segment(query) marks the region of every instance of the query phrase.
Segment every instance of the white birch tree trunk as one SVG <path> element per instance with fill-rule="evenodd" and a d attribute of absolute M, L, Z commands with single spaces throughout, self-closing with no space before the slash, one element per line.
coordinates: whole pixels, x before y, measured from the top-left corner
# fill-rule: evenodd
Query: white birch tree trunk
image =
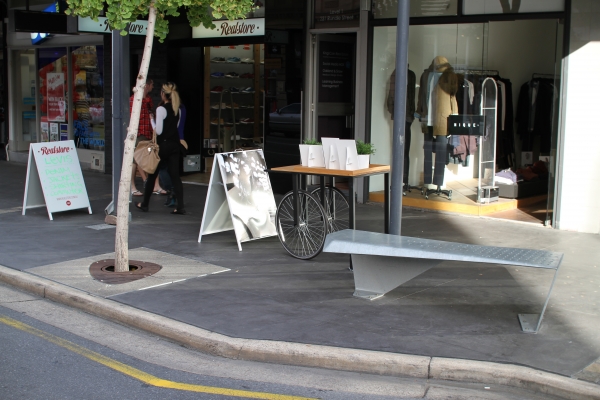
<path fill-rule="evenodd" d="M 115 241 L 115 272 L 129 272 L 128 238 L 129 226 L 129 203 L 132 174 L 133 158 L 135 143 L 138 131 L 141 108 L 148 71 L 151 57 L 154 35 L 156 16 L 156 10 L 153 2 L 149 9 L 147 31 L 141 66 L 138 74 L 134 91 L 134 98 L 129 126 L 127 130 L 127 136 L 125 142 L 123 160 L 119 184 L 118 199 L 116 232 Z"/>

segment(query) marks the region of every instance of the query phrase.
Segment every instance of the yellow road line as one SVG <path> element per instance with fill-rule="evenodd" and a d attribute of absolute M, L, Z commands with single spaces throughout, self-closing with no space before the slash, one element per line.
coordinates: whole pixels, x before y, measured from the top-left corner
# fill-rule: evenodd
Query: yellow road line
<path fill-rule="evenodd" d="M 102 355 L 64 339 L 37 329 L 21 322 L 5 316 L 0 315 L 0 322 L 12 327 L 39 337 L 50 342 L 80 355 L 149 385 L 162 388 L 214 394 L 219 395 L 258 399 L 287 400 L 309 400 L 309 398 L 294 396 L 231 389 L 175 382 L 159 378 L 150 374 Z"/>

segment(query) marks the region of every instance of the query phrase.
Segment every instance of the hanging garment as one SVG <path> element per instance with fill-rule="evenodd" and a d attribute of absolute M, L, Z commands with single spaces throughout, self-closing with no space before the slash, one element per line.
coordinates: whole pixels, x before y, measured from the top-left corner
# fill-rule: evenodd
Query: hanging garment
<path fill-rule="evenodd" d="M 551 152 L 552 122 L 553 110 L 555 102 L 555 88 L 552 80 L 543 78 L 534 78 L 521 86 L 517 107 L 517 114 L 515 119 L 517 123 L 517 132 L 522 142 L 522 151 L 532 151 L 534 137 L 540 136 L 540 152 L 547 153 Z"/>
<path fill-rule="evenodd" d="M 502 88 L 501 105 L 501 110 L 498 114 L 496 153 L 496 162 L 499 167 L 503 169 L 516 166 L 515 157 L 514 125 L 513 118 L 512 84 L 509 79 L 498 78 L 499 87 Z"/>
<path fill-rule="evenodd" d="M 416 110 L 415 101 L 416 74 L 410 69 L 407 72 L 407 80 L 406 103 L 406 122 L 411 122 L 414 120 L 415 108 Z M 394 120 L 395 89 L 396 70 L 394 70 L 390 77 L 390 85 L 386 102 L 387 108 L 391 115 L 391 119 Z"/>

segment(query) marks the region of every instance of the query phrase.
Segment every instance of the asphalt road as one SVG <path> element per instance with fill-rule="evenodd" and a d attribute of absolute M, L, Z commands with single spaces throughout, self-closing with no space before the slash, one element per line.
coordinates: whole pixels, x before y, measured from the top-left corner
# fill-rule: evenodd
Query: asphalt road
<path fill-rule="evenodd" d="M 470 385 L 454 386 L 448 383 L 389 377 L 223 359 L 205 355 L 169 342 L 157 337 L 119 325 L 7 287 L 0 284 L 0 399 L 213 399 L 258 398 L 287 400 L 309 398 L 354 400 L 352 399 L 518 399 L 548 398 L 509 388 Z"/>

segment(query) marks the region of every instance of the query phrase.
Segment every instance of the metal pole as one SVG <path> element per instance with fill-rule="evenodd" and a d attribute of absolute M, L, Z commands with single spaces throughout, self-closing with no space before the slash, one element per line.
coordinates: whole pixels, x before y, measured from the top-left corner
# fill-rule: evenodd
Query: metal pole
<path fill-rule="evenodd" d="M 394 107 L 393 142 L 391 174 L 390 209 L 390 234 L 401 235 L 402 200 L 403 172 L 405 138 L 406 104 L 408 59 L 409 18 L 410 12 L 410 0 L 398 0 L 397 29 L 396 60 L 395 90 Z"/>
<path fill-rule="evenodd" d="M 117 209 L 119 182 L 121 173 L 120 169 L 123 160 L 124 142 L 126 135 L 126 129 L 129 124 L 129 99 L 130 85 L 129 72 L 130 68 L 129 55 L 129 35 L 125 36 L 121 36 L 120 31 L 112 30 L 112 161 L 112 202 L 106 209 L 106 214 L 112 214 Z"/>

